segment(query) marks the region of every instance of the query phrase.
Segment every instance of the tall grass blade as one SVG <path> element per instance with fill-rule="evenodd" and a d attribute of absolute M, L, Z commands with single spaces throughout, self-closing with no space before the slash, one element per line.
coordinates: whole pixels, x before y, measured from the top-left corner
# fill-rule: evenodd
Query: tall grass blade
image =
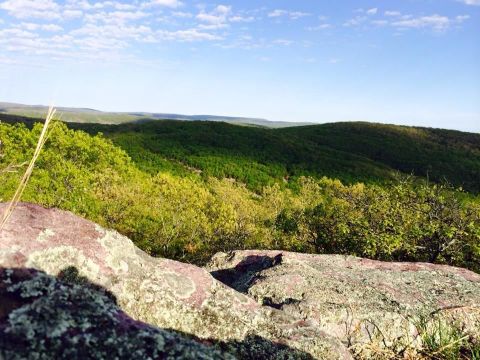
<path fill-rule="evenodd" d="M 6 208 L 1 218 L 0 225 L 0 231 L 2 231 L 5 225 L 9 219 L 18 203 L 19 202 L 32 173 L 35 163 L 38 158 L 47 138 L 47 131 L 51 122 L 56 111 L 53 107 L 50 107 L 47 114 L 46 119 L 33 155 L 25 172 L 20 182 L 12 199 Z"/>

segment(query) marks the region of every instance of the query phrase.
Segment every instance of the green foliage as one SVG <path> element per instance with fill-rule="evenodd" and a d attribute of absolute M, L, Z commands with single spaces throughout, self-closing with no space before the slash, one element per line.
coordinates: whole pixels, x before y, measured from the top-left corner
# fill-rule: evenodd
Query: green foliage
<path fill-rule="evenodd" d="M 203 263 L 218 251 L 258 248 L 308 252 L 349 254 L 384 260 L 428 261 L 466 267 L 480 272 L 480 199 L 472 195 L 445 185 L 431 184 L 412 177 L 393 179 L 388 183 L 347 183 L 327 178 L 301 177 L 289 180 L 288 186 L 277 178 L 283 179 L 282 167 L 274 161 L 262 163 L 251 153 L 266 154 L 263 143 L 255 135 L 243 145 L 231 146 L 229 156 L 222 156 L 235 139 L 221 136 L 225 124 L 201 124 L 199 134 L 194 134 L 190 124 L 182 123 L 186 132 L 178 134 L 178 126 L 169 122 L 157 129 L 155 123 L 146 129 L 148 135 L 152 129 L 163 134 L 159 139 L 155 133 L 149 141 L 145 139 L 146 134 L 120 130 L 110 132 L 111 141 L 101 134 L 92 136 L 57 122 L 54 127 L 28 184 L 22 200 L 69 210 L 128 236 L 139 246 L 150 254 L 199 263 Z M 9 125 L 0 123 L 0 170 L 29 160 L 40 131 L 40 126 Z M 2 171 L 0 175 L 0 199 L 8 199 L 13 194 L 22 171 Z M 205 136 L 210 143 L 209 131 L 220 131 L 213 145 L 200 148 L 197 143 Z M 269 152 L 270 160 L 280 156 L 295 157 L 279 144 L 277 150 Z M 188 152 L 180 138 L 194 137 L 196 142 Z M 243 134 L 244 128 L 239 127 L 234 134 Z M 125 152 L 113 142 L 122 142 Z M 202 168 L 202 172 L 192 168 L 192 164 Z M 260 128 L 258 134 L 267 134 L 266 130 Z M 159 155 L 162 151 L 169 152 L 168 156 Z M 125 151 L 133 153 L 133 161 Z"/>
<path fill-rule="evenodd" d="M 416 321 L 416 328 L 422 343 L 422 358 L 439 360 L 478 359 L 480 354 L 479 349 L 479 344 L 475 342 L 471 334 L 468 334 L 460 325 L 437 318 L 434 319 L 422 318 Z"/>
<path fill-rule="evenodd" d="M 65 208 L 85 216 L 95 214 L 96 201 L 91 189 L 101 176 L 107 174 L 124 174 L 135 169 L 128 156 L 122 151 L 100 136 L 90 136 L 86 133 L 70 130 L 63 124 L 58 123 L 53 125 L 47 145 L 36 163 L 35 174 L 30 180 L 24 193 L 23 200 L 35 202 L 51 207 Z M 3 156 L 0 160 L 0 167 L 4 168 L 11 164 L 20 164 L 30 159 L 41 130 L 40 124 L 36 125 L 31 131 L 22 125 L 9 126 L 0 124 L 0 136 L 3 146 Z M 2 180 L 1 197 L 5 199 L 11 197 L 17 186 L 21 173 L 5 173 Z"/>
<path fill-rule="evenodd" d="M 138 245 L 151 254 L 198 262 L 205 261 L 215 252 L 247 247 L 260 242 L 266 232 L 258 201 L 254 199 L 254 195 L 242 185 L 226 180 L 208 179 L 204 181 L 194 173 L 186 178 L 164 172 L 153 175 L 140 171 L 124 152 L 100 135 L 92 136 L 80 131 L 69 130 L 65 125 L 60 123 L 55 125 L 38 161 L 32 177 L 21 200 L 41 204 L 48 207 L 56 207 L 72 211 L 108 227 L 114 228 L 133 239 Z M 24 126 L 0 124 L 0 137 L 3 149 L 0 168 L 5 168 L 10 164 L 19 164 L 29 159 L 41 128 L 36 124 L 31 131 Z M 4 172 L 1 177 L 0 198 L 9 199 L 14 192 L 22 172 Z"/>
<path fill-rule="evenodd" d="M 446 180 L 458 187 L 462 187 L 469 191 L 480 192 L 480 134 L 447 130 L 376 124 L 358 122 L 356 123 L 340 123 L 282 129 L 276 130 L 284 136 L 296 137 L 313 146 L 320 144 L 326 147 L 361 157 L 365 157 L 375 162 L 407 174 L 412 174 L 438 182 Z"/>
<path fill-rule="evenodd" d="M 117 145 L 124 149 L 142 169 L 155 173 L 159 169 L 152 165 L 167 159 L 196 169 L 206 176 L 229 177 L 245 183 L 252 190 L 260 192 L 262 187 L 304 176 L 337 178 L 343 182 L 352 184 L 358 182 L 385 184 L 393 180 L 395 172 L 427 178 L 435 182 L 447 181 L 468 191 L 480 193 L 480 135 L 443 130 L 362 123 L 342 123 L 275 129 L 233 126 L 225 123 L 166 121 L 155 121 L 146 123 L 111 126 L 70 124 L 93 134 L 101 131 Z"/>
<path fill-rule="evenodd" d="M 236 126 L 224 123 L 156 120 L 115 126 L 96 124 L 68 124 L 70 128 L 83 130 L 93 135 L 102 132 L 118 146 L 125 150 L 140 169 L 155 175 L 159 170 L 168 171 L 186 177 L 194 170 L 205 177 L 232 178 L 244 183 L 250 189 L 260 193 L 263 187 L 276 183 L 293 187 L 297 184 L 294 180 L 302 176 L 336 178 L 347 184 L 362 182 L 369 184 L 387 184 L 393 180 L 397 172 L 424 178 L 437 183 L 445 180 L 457 187 L 476 193 L 480 192 L 480 135 L 455 131 L 364 123 L 340 123 L 277 129 Z M 1 121 L 33 123 L 32 119 L 0 114 Z"/>
<path fill-rule="evenodd" d="M 358 184 L 348 186 L 336 181 L 325 178 L 318 182 L 307 179 L 302 179 L 303 199 L 296 205 L 284 208 L 277 216 L 275 224 L 278 236 L 301 239 L 302 251 L 320 253 L 340 253 L 385 260 L 422 261 L 450 264 L 467 267 L 479 271 L 480 254 L 479 250 L 480 208 L 478 201 L 464 193 L 455 190 L 446 185 L 430 185 L 426 183 L 416 183 L 410 178 L 399 180 L 396 185 L 387 187 Z"/>

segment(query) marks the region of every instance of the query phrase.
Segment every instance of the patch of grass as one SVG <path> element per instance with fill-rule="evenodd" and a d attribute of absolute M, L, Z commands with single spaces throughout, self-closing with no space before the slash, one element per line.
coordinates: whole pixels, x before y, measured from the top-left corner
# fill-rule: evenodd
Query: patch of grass
<path fill-rule="evenodd" d="M 473 339 L 471 334 L 466 333 L 459 324 L 450 322 L 444 319 L 438 318 L 429 320 L 426 318 L 422 318 L 417 321 L 416 326 L 420 338 L 422 342 L 422 347 L 421 354 L 426 359 L 437 360 L 480 359 L 480 345 Z"/>

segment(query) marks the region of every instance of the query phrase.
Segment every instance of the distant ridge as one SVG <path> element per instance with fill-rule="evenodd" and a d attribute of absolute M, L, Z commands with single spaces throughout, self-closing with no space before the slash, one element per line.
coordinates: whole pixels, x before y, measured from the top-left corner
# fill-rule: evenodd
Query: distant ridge
<path fill-rule="evenodd" d="M 57 107 L 57 111 L 62 120 L 66 122 L 116 125 L 128 123 L 138 123 L 150 121 L 161 120 L 198 121 L 203 121 L 224 122 L 238 125 L 268 127 L 269 128 L 281 128 L 308 125 L 313 125 L 313 123 L 301 122 L 293 122 L 271 121 L 259 118 L 234 117 L 230 116 L 200 115 L 189 115 L 165 113 L 133 112 L 105 112 L 93 109 L 87 108 Z M 49 107 L 42 105 L 28 105 L 5 102 L 0 102 L 0 113 L 36 118 L 43 118 Z"/>

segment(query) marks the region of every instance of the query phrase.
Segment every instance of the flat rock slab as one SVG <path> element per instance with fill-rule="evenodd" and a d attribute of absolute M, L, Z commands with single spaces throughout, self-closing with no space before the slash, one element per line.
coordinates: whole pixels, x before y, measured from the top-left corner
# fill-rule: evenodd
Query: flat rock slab
<path fill-rule="evenodd" d="M 42 271 L 51 276 L 68 271 L 78 272 L 78 276 L 109 291 L 116 299 L 120 308 L 131 318 L 163 328 L 176 330 L 208 340 L 238 357 L 279 359 L 290 358 L 349 359 L 351 355 L 339 340 L 327 334 L 312 322 L 289 315 L 283 311 L 263 306 L 248 296 L 231 288 L 216 280 L 204 269 L 179 262 L 151 257 L 139 249 L 127 238 L 67 212 L 53 209 L 47 209 L 31 204 L 19 204 L 0 236 L 0 268 L 27 268 Z M 5 208 L 6 204 L 0 204 L 0 214 Z"/>
<path fill-rule="evenodd" d="M 314 321 L 320 329 L 336 336 L 359 354 L 372 347 L 418 346 L 418 324 L 423 321 L 440 320 L 456 323 L 476 339 L 480 339 L 480 275 L 467 270 L 446 266 L 422 263 L 394 263 L 375 261 L 348 256 L 326 255 L 311 255 L 274 251 L 238 251 L 228 254 L 218 253 L 207 267 L 216 279 L 250 296 L 259 303 L 281 310 L 295 317 Z"/>

